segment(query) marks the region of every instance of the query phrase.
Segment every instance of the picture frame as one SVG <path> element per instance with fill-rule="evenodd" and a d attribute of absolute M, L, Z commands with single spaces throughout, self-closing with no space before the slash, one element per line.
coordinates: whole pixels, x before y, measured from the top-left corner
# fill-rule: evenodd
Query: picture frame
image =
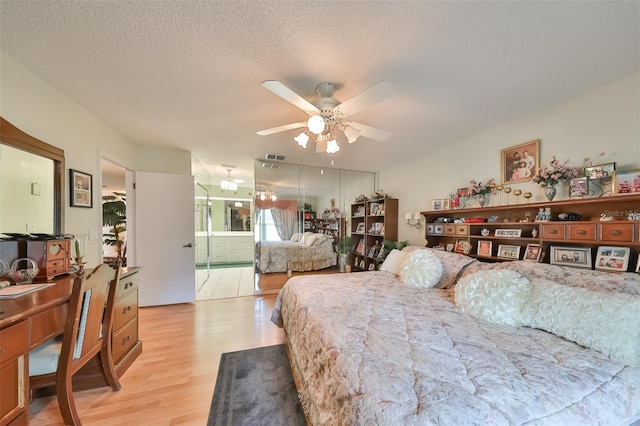
<path fill-rule="evenodd" d="M 599 270 L 615 271 L 620 272 L 626 272 L 628 266 L 630 254 L 630 248 L 626 247 L 608 246 L 599 246 L 597 252 L 596 257 L 595 268 Z"/>
<path fill-rule="evenodd" d="M 451 208 L 451 202 L 450 198 L 444 198 L 442 201 L 442 210 L 450 210 Z"/>
<path fill-rule="evenodd" d="M 496 229 L 494 235 L 494 236 L 498 237 L 502 237 L 517 238 L 521 237 L 522 231 L 521 229 Z"/>
<path fill-rule="evenodd" d="M 569 193 L 570 198 L 582 198 L 589 195 L 589 178 L 585 176 L 586 177 L 580 177 L 574 178 L 569 181 L 569 187 L 570 195 Z"/>
<path fill-rule="evenodd" d="M 569 266 L 592 269 L 591 248 L 579 247 L 551 246 L 550 249 L 550 264 Z"/>
<path fill-rule="evenodd" d="M 640 169 L 634 169 L 636 170 L 616 171 L 614 173 L 614 195 L 623 195 L 640 194 Z"/>
<path fill-rule="evenodd" d="M 376 249 L 373 245 L 371 248 L 370 246 L 368 253 L 368 257 L 374 258 L 376 255 Z"/>
<path fill-rule="evenodd" d="M 541 246 L 538 244 L 529 243 L 527 244 L 523 258 L 523 260 L 537 262 L 539 262 L 543 251 Z"/>
<path fill-rule="evenodd" d="M 432 202 L 432 210 L 436 211 L 443 210 L 443 200 L 441 199 L 433 199 Z"/>
<path fill-rule="evenodd" d="M 590 166 L 584 168 L 584 175 L 589 179 L 599 179 L 608 178 L 612 177 L 616 169 L 616 164 L 617 163 L 613 162 L 603 164 Z"/>
<path fill-rule="evenodd" d="M 74 207 L 93 208 L 93 194 L 92 175 L 87 173 L 72 169 L 69 169 L 70 195 L 70 206 Z"/>
<path fill-rule="evenodd" d="M 520 251 L 521 247 L 516 245 L 499 245 L 498 248 L 497 257 L 507 259 L 518 260 L 520 255 Z"/>
<path fill-rule="evenodd" d="M 459 207 L 459 197 L 457 193 L 452 193 L 449 198 L 450 198 L 450 208 L 454 208 L 454 209 Z"/>
<path fill-rule="evenodd" d="M 482 257 L 491 257 L 492 253 L 492 241 L 488 240 L 478 240 L 477 251 L 477 256 Z"/>
<path fill-rule="evenodd" d="M 471 244 L 467 239 L 463 239 L 461 238 L 456 241 L 454 249 L 454 252 L 459 253 L 465 254 L 469 254 L 471 251 Z"/>
<path fill-rule="evenodd" d="M 501 174 L 503 184 L 511 184 L 519 182 L 526 182 L 531 180 L 533 176 L 537 174 L 540 162 L 539 157 L 539 148 L 540 140 L 536 139 L 528 142 L 523 143 L 501 150 Z"/>
<path fill-rule="evenodd" d="M 355 233 L 364 233 L 365 231 L 365 224 L 364 222 L 359 222 L 355 231 Z"/>

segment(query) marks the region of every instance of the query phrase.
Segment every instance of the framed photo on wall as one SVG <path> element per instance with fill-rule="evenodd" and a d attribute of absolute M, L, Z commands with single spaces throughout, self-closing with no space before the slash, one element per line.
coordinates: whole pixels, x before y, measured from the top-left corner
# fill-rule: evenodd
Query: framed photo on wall
<path fill-rule="evenodd" d="M 621 171 L 615 171 L 614 194 L 617 195 L 621 195 L 640 194 L 640 168 L 635 170 Z"/>
<path fill-rule="evenodd" d="M 503 183 L 513 183 L 530 181 L 534 175 L 538 172 L 539 162 L 539 146 L 540 140 L 538 139 L 501 150 L 501 174 Z"/>
<path fill-rule="evenodd" d="M 591 269 L 592 265 L 591 256 L 591 249 L 582 247 L 570 247 L 550 246 L 550 263 L 553 264 L 578 267 Z"/>
<path fill-rule="evenodd" d="M 597 251 L 595 267 L 596 269 L 622 272 L 626 272 L 628 265 L 630 254 L 630 248 L 626 247 L 604 246 L 600 246 Z"/>
<path fill-rule="evenodd" d="M 76 207 L 93 208 L 92 174 L 81 172 L 73 169 L 69 169 L 70 193 L 70 207 Z"/>

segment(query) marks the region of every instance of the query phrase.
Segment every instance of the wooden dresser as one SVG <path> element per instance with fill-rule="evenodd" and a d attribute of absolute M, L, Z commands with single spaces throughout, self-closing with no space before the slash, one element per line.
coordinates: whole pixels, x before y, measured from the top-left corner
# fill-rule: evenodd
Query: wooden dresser
<path fill-rule="evenodd" d="M 63 332 L 68 309 L 68 303 L 73 285 L 74 275 L 68 275 L 54 279 L 55 285 L 14 299 L 4 299 L 0 301 L 0 425 L 27 425 L 29 404 L 28 359 L 29 351 L 55 336 Z M 117 374 L 120 378 L 142 352 L 142 343 L 138 337 L 138 282 L 141 268 L 137 267 L 122 268 L 117 291 L 115 308 L 115 321 L 111 339 L 115 365 Z M 98 362 L 95 358 L 74 376 L 73 391 L 106 386 L 106 381 L 99 369 Z"/>

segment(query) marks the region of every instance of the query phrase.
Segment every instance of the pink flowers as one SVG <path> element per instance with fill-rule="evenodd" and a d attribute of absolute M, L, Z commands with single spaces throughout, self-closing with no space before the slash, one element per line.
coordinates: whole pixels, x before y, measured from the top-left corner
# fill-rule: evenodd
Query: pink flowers
<path fill-rule="evenodd" d="M 483 195 L 488 193 L 492 193 L 495 186 L 495 182 L 494 178 L 490 178 L 486 184 L 479 183 L 474 180 L 471 181 L 468 187 L 469 194 L 473 196 L 479 195 Z"/>
<path fill-rule="evenodd" d="M 554 155 L 551 162 L 547 165 L 545 165 L 539 169 L 537 174 L 533 177 L 533 181 L 542 186 L 551 186 L 555 185 L 562 180 L 569 180 L 579 176 L 579 172 L 578 168 L 567 166 L 569 160 L 565 160 L 562 164 Z"/>

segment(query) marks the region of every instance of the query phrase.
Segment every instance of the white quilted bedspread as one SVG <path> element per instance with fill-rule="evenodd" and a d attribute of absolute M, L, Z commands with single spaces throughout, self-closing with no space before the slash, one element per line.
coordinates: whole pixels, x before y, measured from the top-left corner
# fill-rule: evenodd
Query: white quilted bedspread
<path fill-rule="evenodd" d="M 609 360 L 606 356 L 540 330 L 497 325 L 462 313 L 453 303 L 453 290 L 419 289 L 403 285 L 394 275 L 384 272 L 364 272 L 355 274 L 316 275 L 291 278 L 278 296 L 272 320 L 286 330 L 294 368 L 299 380 L 301 402 L 314 425 L 591 425 L 618 425 L 640 414 L 640 371 Z"/>

